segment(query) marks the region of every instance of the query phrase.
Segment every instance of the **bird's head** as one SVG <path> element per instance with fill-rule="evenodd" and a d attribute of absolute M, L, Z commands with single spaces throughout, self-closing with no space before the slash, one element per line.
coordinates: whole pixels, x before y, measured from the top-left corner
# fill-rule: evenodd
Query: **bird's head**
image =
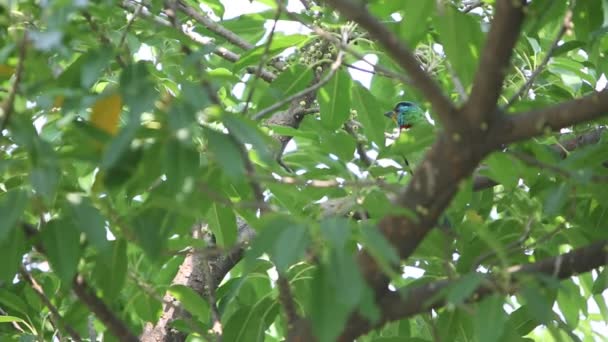
<path fill-rule="evenodd" d="M 408 117 L 410 113 L 417 113 L 422 112 L 420 108 L 415 104 L 411 102 L 407 101 L 401 101 L 396 104 L 393 110 L 389 111 L 384 114 L 387 117 L 392 119 L 397 125 L 402 126 L 406 123 L 402 121 L 407 117 Z M 400 120 L 398 119 L 403 118 Z"/>

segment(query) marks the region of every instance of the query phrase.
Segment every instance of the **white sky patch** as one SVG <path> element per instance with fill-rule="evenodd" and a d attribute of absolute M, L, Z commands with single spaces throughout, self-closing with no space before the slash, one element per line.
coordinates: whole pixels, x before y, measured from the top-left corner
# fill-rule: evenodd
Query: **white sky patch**
<path fill-rule="evenodd" d="M 150 61 L 155 62 L 155 60 L 153 52 L 152 47 L 144 43 L 142 43 L 139 49 L 134 55 L 133 58 L 134 56 L 135 61 Z"/>
<path fill-rule="evenodd" d="M 352 68 L 348 68 L 348 70 L 354 80 L 358 80 L 365 87 L 369 89 L 371 84 L 372 75 L 373 70 L 372 66 L 367 63 L 368 62 L 374 65 L 378 62 L 378 57 L 373 54 L 369 54 L 364 56 L 365 61 L 358 61 L 352 64 L 358 68 L 360 68 L 371 72 L 366 72 L 362 71 Z"/>
<path fill-rule="evenodd" d="M 595 90 L 598 91 L 605 89 L 608 83 L 608 80 L 605 74 L 602 74 L 598 80 L 595 86 Z"/>
<path fill-rule="evenodd" d="M 403 278 L 419 278 L 423 276 L 425 272 L 425 270 L 417 267 L 409 266 L 404 266 L 403 269 Z"/>

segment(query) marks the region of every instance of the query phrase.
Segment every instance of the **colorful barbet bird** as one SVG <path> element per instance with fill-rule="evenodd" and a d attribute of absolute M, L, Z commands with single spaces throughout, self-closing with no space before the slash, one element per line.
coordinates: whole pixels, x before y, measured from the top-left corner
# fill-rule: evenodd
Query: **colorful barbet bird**
<path fill-rule="evenodd" d="M 413 103 L 408 101 L 401 101 L 396 104 L 393 110 L 389 111 L 384 114 L 387 117 L 392 119 L 396 123 L 400 130 L 408 129 L 419 123 L 424 122 L 428 123 L 425 117 L 424 113 L 420 107 Z"/>

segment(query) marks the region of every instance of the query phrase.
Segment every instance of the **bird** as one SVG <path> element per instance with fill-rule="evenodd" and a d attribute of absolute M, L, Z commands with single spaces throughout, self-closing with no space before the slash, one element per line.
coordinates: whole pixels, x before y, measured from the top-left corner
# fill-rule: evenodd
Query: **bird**
<path fill-rule="evenodd" d="M 418 124 L 424 122 L 428 123 L 425 117 L 423 110 L 413 102 L 405 101 L 401 101 L 396 104 L 392 110 L 384 113 L 385 116 L 393 120 L 399 129 L 399 137 L 403 129 L 409 129 Z M 413 175 L 413 171 L 410 166 L 410 163 L 406 157 L 402 155 L 407 171 Z"/>
<path fill-rule="evenodd" d="M 404 129 L 408 129 L 421 122 L 427 122 L 424 113 L 422 109 L 413 102 L 405 101 L 399 101 L 391 111 L 384 113 L 384 117 L 385 116 L 392 119 L 396 123 L 399 128 L 399 132 Z"/>

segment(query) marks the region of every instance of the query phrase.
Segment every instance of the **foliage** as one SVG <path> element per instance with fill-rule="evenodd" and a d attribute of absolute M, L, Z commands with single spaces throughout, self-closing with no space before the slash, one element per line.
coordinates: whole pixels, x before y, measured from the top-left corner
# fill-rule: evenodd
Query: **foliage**
<path fill-rule="evenodd" d="M 571 149 L 563 159 L 561 146 L 577 137 L 596 132 L 607 119 L 583 123 L 510 145 L 507 152 L 488 155 L 481 171 L 463 181 L 443 216 L 452 227 L 432 230 L 410 258 L 403 260 L 378 225 L 388 215 L 416 216 L 393 201 L 413 177 L 404 157 L 416 167 L 441 130 L 437 114 L 420 89 L 394 75 L 404 74 L 382 45 L 327 6 L 316 6 L 292 16 L 282 10 L 280 20 L 303 23 L 326 33 L 273 33 L 270 44 L 262 35 L 266 23 L 273 23 L 277 12 L 275 1 L 254 1 L 269 6 L 266 11 L 222 19 L 229 1 L 207 0 L 199 1 L 218 24 L 232 32 L 236 39 L 191 16 L 184 7 L 202 14 L 197 1 L 162 2 L 67 1 L 20 0 L 0 5 L 0 81 L 2 105 L 0 149 L 0 312 L 0 336 L 4 339 L 50 340 L 73 332 L 88 340 L 92 331 L 109 341 L 129 338 L 115 335 L 94 304 L 79 295 L 77 277 L 86 278 L 88 288 L 133 335 L 142 335 L 147 321 L 153 325 L 160 319 L 169 294 L 189 313 L 170 323 L 191 340 L 213 340 L 219 319 L 225 341 L 281 341 L 288 335 L 290 298 L 297 315 L 310 318 L 313 333 L 321 341 L 336 340 L 355 313 L 372 322 L 387 322 L 386 314 L 361 270 L 357 251 L 365 248 L 389 276 L 391 287 L 405 289 L 439 280 L 455 280 L 438 294 L 447 305 L 385 324 L 358 340 L 363 341 L 513 341 L 605 338 L 595 324 L 608 321 L 605 268 L 559 282 L 550 276 L 527 276 L 514 295 L 506 295 L 511 285 L 506 273 L 510 266 L 532 263 L 608 238 L 604 223 L 608 217 L 606 136 L 599 131 L 597 143 Z M 524 112 L 588 95 L 608 72 L 608 1 L 536 0 L 530 3 L 499 101 L 507 114 Z M 472 12 L 465 1 L 369 0 L 366 8 L 414 51 L 418 61 L 453 102 L 463 104 L 474 82 L 493 12 L 492 1 L 479 2 Z M 395 138 L 394 124 L 381 115 L 403 99 L 418 103 L 438 123 L 402 132 L 392 145 L 385 146 L 385 132 Z M 207 261 L 239 248 L 247 240 L 245 256 L 220 283 L 214 284 Z M 188 252 L 200 255 L 203 286 L 176 282 L 178 270 Z M 255 114 L 310 87 L 325 76 L 331 77 L 310 95 L 282 103 L 279 110 L 296 116 L 296 122 L 277 120 L 276 110 L 258 121 Z M 360 59 L 356 55 L 376 55 L 379 65 L 368 84 L 347 67 Z M 490 272 L 498 277 L 496 293 L 477 302 L 470 298 Z M 333 41 L 347 35 L 350 52 L 341 60 Z M 475 179 L 485 175 L 500 185 L 474 191 Z M 281 293 L 277 278 L 286 280 L 292 293 Z M 360 152 L 379 159 L 370 163 Z M 563 19 L 572 8 L 572 21 Z"/>

